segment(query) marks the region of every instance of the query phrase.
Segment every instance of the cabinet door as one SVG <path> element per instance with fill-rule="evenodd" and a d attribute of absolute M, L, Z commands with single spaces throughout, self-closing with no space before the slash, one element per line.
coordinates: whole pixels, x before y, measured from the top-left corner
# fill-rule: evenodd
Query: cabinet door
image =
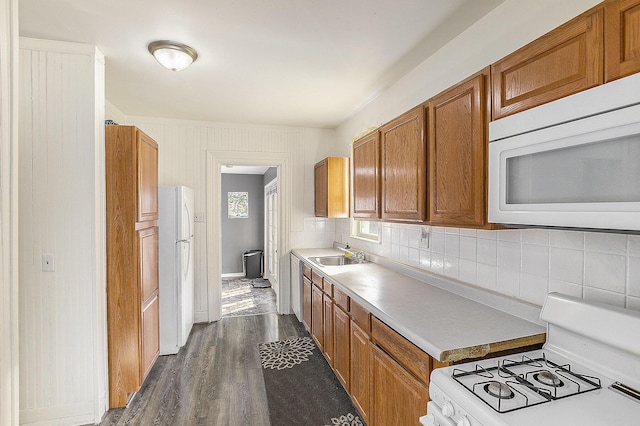
<path fill-rule="evenodd" d="M 550 32 L 492 65 L 491 70 L 493 86 L 493 120 L 540 105 L 544 103 L 570 95 L 597 85 L 603 83 L 603 11 L 599 10 L 587 15 L 583 15 Z"/>
<path fill-rule="evenodd" d="M 159 267 L 158 263 L 159 251 L 159 227 L 156 226 L 144 229 L 138 231 L 139 245 L 140 272 L 141 298 L 143 303 L 158 292 L 159 280 Z"/>
<path fill-rule="evenodd" d="M 303 323 L 308 331 L 311 331 L 312 319 L 312 284 L 310 280 L 305 276 L 303 276 L 303 304 L 302 308 L 303 318 Z"/>
<path fill-rule="evenodd" d="M 312 304 L 311 333 L 315 340 L 321 352 L 325 351 L 324 350 L 323 314 L 324 309 L 323 300 L 323 293 L 321 289 L 314 284 L 312 287 Z"/>
<path fill-rule="evenodd" d="M 314 209 L 316 217 L 328 217 L 328 168 L 327 159 L 325 159 L 315 165 L 314 170 L 314 189 L 315 187 L 314 196 Z"/>
<path fill-rule="evenodd" d="M 431 223 L 439 225 L 464 226 L 481 226 L 485 224 L 486 210 L 486 127 L 486 106 L 485 75 L 479 75 L 474 78 L 456 86 L 433 98 L 429 103 L 428 137 L 429 143 L 429 183 L 428 187 L 430 209 L 429 218 Z"/>
<path fill-rule="evenodd" d="M 370 423 L 371 392 L 370 394 L 371 374 L 371 352 L 372 348 L 369 335 L 358 326 L 355 321 L 351 321 L 351 337 L 350 341 L 351 347 L 350 391 L 352 399 L 366 423 Z M 393 393 L 388 394 L 393 396 Z"/>
<path fill-rule="evenodd" d="M 149 300 L 147 305 L 143 307 L 142 316 L 142 347 L 141 351 L 142 355 L 141 374 L 141 382 L 146 378 L 154 364 L 159 354 L 159 302 L 158 293 L 156 292 L 153 297 Z"/>
<path fill-rule="evenodd" d="M 353 217 L 358 218 L 378 219 L 380 216 L 380 141 L 379 132 L 377 131 L 360 139 L 353 144 Z"/>
<path fill-rule="evenodd" d="M 424 133 L 424 109 L 422 105 L 411 110 L 384 126 L 381 130 L 381 160 L 382 182 L 382 208 L 381 217 L 385 219 L 410 222 L 423 222 L 426 218 L 426 142 Z"/>
<path fill-rule="evenodd" d="M 640 72 L 640 0 L 618 0 L 607 5 L 605 9 L 605 82 L 635 73 Z"/>
<path fill-rule="evenodd" d="M 333 323 L 334 337 L 334 348 L 333 367 L 337 377 L 347 391 L 350 392 L 350 319 L 347 313 L 342 310 L 338 306 L 334 306 L 334 319 Z"/>
<path fill-rule="evenodd" d="M 324 346 L 324 355 L 330 365 L 333 366 L 334 349 L 333 330 L 333 317 L 334 303 L 330 296 L 324 293 L 323 298 L 324 313 L 323 316 L 323 330 L 324 336 L 323 340 Z"/>
<path fill-rule="evenodd" d="M 429 397 L 427 387 L 414 378 L 382 350 L 373 346 L 373 375 L 374 379 L 373 390 L 374 395 L 373 400 L 373 425 L 378 426 L 412 425 L 420 426 L 419 417 L 426 415 L 426 408 Z"/>
<path fill-rule="evenodd" d="M 140 311 L 141 319 L 141 363 L 140 367 L 141 381 L 146 377 L 159 353 L 159 311 L 158 250 L 159 227 L 155 226 L 138 231 L 139 241 L 139 277 L 142 313 Z"/>
<path fill-rule="evenodd" d="M 158 146 L 156 142 L 142 132 L 138 131 L 137 151 L 138 165 L 138 221 L 158 220 Z"/>

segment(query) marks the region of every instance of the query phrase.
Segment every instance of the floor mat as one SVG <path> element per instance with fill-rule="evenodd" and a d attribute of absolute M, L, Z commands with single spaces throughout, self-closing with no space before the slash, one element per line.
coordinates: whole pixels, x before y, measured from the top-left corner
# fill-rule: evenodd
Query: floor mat
<path fill-rule="evenodd" d="M 266 343 L 258 345 L 265 383 L 271 424 L 281 426 L 295 425 L 316 426 L 360 426 L 364 425 L 349 397 L 324 358 L 310 337 L 301 337 L 280 341 Z"/>

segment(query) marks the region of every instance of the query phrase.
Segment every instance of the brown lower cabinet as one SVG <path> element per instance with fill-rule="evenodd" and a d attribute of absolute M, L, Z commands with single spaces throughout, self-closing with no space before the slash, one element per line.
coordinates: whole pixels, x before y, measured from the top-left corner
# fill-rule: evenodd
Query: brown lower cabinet
<path fill-rule="evenodd" d="M 323 338 L 324 348 L 323 353 L 329 365 L 333 366 L 334 350 L 334 328 L 333 324 L 334 318 L 334 303 L 329 294 L 323 294 L 323 304 L 324 308 L 323 317 L 324 319 L 323 324 L 324 340 Z"/>
<path fill-rule="evenodd" d="M 419 417 L 426 415 L 426 406 L 428 399 L 427 385 L 434 362 L 431 357 L 378 319 L 362 306 L 348 296 L 326 278 L 307 268 L 302 280 L 303 292 L 303 321 L 340 382 L 349 394 L 362 419 L 370 426 L 403 425 L 419 425 Z"/>
<path fill-rule="evenodd" d="M 312 321 L 312 284 L 310 280 L 304 275 L 302 280 L 303 286 L 303 304 L 302 309 L 303 323 L 305 327 L 308 331 L 311 331 Z"/>
<path fill-rule="evenodd" d="M 347 392 L 351 391 L 350 390 L 350 316 L 337 305 L 334 308 L 333 332 L 334 340 L 334 351 L 333 366 L 335 374 Z"/>
<path fill-rule="evenodd" d="M 374 345 L 372 349 L 373 357 L 373 419 L 367 424 L 371 426 L 420 425 L 419 418 L 426 414 L 426 408 L 429 397 L 427 387 L 416 379 L 381 349 Z"/>
<path fill-rule="evenodd" d="M 324 305 L 323 302 L 323 291 L 314 283 L 312 286 L 312 308 L 311 329 L 311 333 L 321 352 L 324 352 L 324 341 L 323 318 Z"/>
<path fill-rule="evenodd" d="M 370 425 L 371 391 L 371 375 L 372 347 L 369 334 L 359 327 L 355 321 L 351 319 L 350 348 L 350 374 L 351 378 L 350 385 L 350 393 L 352 400 L 366 423 Z"/>

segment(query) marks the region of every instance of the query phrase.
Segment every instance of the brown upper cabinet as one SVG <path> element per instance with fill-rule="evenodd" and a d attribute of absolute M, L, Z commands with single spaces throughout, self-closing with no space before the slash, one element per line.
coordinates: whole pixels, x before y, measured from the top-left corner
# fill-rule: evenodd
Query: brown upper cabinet
<path fill-rule="evenodd" d="M 493 89 L 493 102 L 492 119 L 496 119 L 546 103 L 578 92 L 603 83 L 603 10 L 599 9 L 580 16 L 557 28 L 499 61 L 491 66 Z"/>
<path fill-rule="evenodd" d="M 381 219 L 409 222 L 422 222 L 426 220 L 426 141 L 424 125 L 424 107 L 420 105 L 380 128 L 381 177 L 382 204 Z"/>
<path fill-rule="evenodd" d="M 349 157 L 329 157 L 315 164 L 314 172 L 315 194 L 314 208 L 316 217 L 339 218 L 345 218 L 349 217 Z"/>
<path fill-rule="evenodd" d="M 380 219 L 380 134 L 377 130 L 361 138 L 353 143 L 353 217 L 363 219 Z"/>
<path fill-rule="evenodd" d="M 429 173 L 428 186 L 430 212 L 429 215 L 430 223 L 441 225 L 470 226 L 481 227 L 486 224 L 486 167 L 487 135 L 487 109 L 489 68 L 483 72 L 438 95 L 429 101 L 428 138 L 429 155 L 428 168 Z"/>
<path fill-rule="evenodd" d="M 608 4 L 605 8 L 605 81 L 608 82 L 640 71 L 640 0 L 619 0 Z"/>

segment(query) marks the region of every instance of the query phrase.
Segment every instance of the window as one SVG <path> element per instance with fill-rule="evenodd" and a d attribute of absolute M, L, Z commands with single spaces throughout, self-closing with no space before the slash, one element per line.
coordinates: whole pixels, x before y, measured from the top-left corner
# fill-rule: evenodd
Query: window
<path fill-rule="evenodd" d="M 364 221 L 352 219 L 351 233 L 351 237 L 379 243 L 381 242 L 381 226 L 379 222 Z"/>

